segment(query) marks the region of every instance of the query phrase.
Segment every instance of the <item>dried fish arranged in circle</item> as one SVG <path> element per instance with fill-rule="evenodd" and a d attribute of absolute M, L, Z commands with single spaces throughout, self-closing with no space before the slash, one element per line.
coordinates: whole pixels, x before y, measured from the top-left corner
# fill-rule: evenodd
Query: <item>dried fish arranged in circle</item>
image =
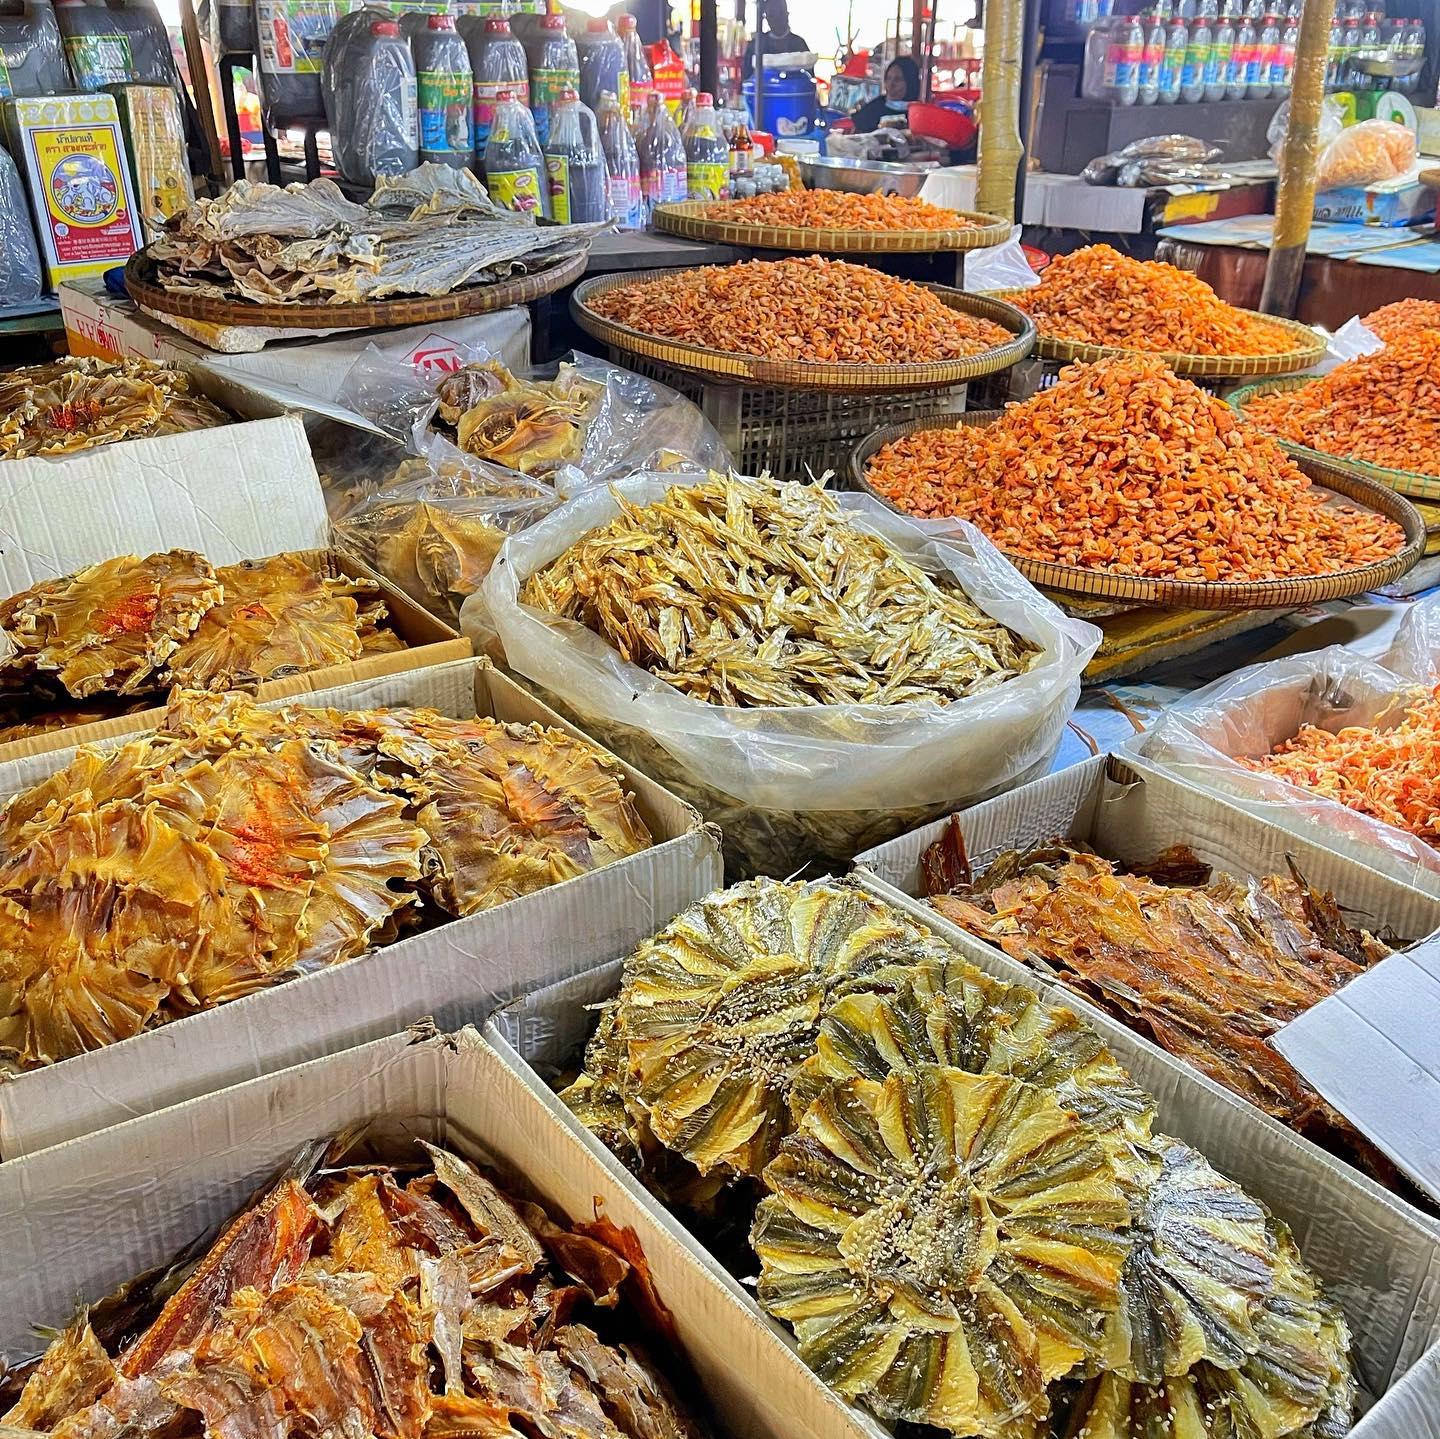
<path fill-rule="evenodd" d="M 514 1200 L 475 1166 L 451 1151 L 421 1144 L 419 1161 L 327 1169 L 303 1154 L 287 1177 L 234 1219 L 195 1265 L 185 1260 L 125 1287 L 130 1321 L 120 1334 L 102 1322 L 109 1300 L 82 1314 L 50 1343 L 0 1417 L 5 1433 L 65 1436 L 142 1433 L 403 1439 L 532 1435 L 552 1439 L 704 1439 L 706 1428 L 643 1349 L 636 1311 L 621 1286 L 644 1265 L 613 1248 L 602 1223 L 561 1226 L 538 1206 Z"/>
<path fill-rule="evenodd" d="M 533 574 L 520 589 L 520 602 L 588 626 L 628 660 L 701 702 L 734 706 L 945 704 L 999 685 L 1026 670 L 1040 651 L 979 608 L 957 587 L 938 582 L 879 537 L 863 530 L 826 490 L 813 485 L 715 477 L 700 485 L 672 487 L 661 502 L 640 506 L 618 497 L 622 516 L 585 536 L 549 566 Z"/>

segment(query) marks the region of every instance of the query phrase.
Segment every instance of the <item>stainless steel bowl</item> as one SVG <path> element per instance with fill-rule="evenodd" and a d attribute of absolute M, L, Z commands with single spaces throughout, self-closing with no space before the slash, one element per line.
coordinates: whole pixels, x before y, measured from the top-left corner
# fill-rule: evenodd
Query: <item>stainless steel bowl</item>
<path fill-rule="evenodd" d="M 865 194 L 869 193 L 912 197 L 917 195 L 927 175 L 939 167 L 935 161 L 904 163 L 859 160 L 837 157 L 797 156 L 802 177 L 809 188 L 823 188 Z"/>

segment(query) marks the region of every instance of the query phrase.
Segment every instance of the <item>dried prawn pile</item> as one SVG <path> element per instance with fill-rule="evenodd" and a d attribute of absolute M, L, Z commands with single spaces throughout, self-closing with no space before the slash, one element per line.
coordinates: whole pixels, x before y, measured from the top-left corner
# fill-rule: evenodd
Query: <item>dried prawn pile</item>
<path fill-rule="evenodd" d="M 1299 347 L 1293 331 L 1220 300 L 1210 286 L 1191 273 L 1162 262 L 1135 260 L 1106 245 L 1094 245 L 1053 259 L 1044 271 L 1038 286 L 1011 294 L 1011 301 L 1031 315 L 1042 338 L 1145 351 L 1223 357 L 1289 354 Z"/>
<path fill-rule="evenodd" d="M 0 377 L 0 460 L 66 454 L 129 439 L 149 438 L 230 424 L 235 418 L 201 394 L 192 393 L 190 377 L 178 367 L 134 358 L 113 362 L 91 357 L 68 357 L 53 362 L 15 369 Z"/>
<path fill-rule="evenodd" d="M 1039 652 L 978 608 L 957 588 L 938 583 L 881 538 L 859 528 L 828 492 L 817 486 L 731 478 L 669 489 L 662 501 L 639 507 L 618 496 L 621 517 L 587 534 L 558 560 L 531 576 L 520 591 L 520 602 L 586 625 L 632 662 L 696 700 L 730 706 L 948 703 L 1000 684 L 1025 670 Z"/>
<path fill-rule="evenodd" d="M 1411 297 L 1382 306 L 1363 317 L 1359 322 L 1386 343 L 1418 330 L 1440 330 L 1440 301 L 1419 299 Z"/>
<path fill-rule="evenodd" d="M 424 1143 L 414 1162 L 323 1169 L 324 1145 L 303 1151 L 284 1178 L 230 1222 L 199 1261 L 140 1278 L 76 1318 L 25 1373 L 23 1389 L 0 1415 L 0 1428 L 14 1439 L 96 1439 L 103 1435 L 227 1436 L 231 1439 L 453 1439 L 528 1435 L 562 1439 L 703 1439 L 704 1427 L 687 1413 L 666 1377 L 636 1344 L 644 1270 L 627 1241 L 605 1222 L 558 1225 L 540 1206 L 509 1197 L 467 1159 Z"/>
<path fill-rule="evenodd" d="M 345 961 L 427 919 L 469 914 L 569 878 L 649 846 L 650 838 L 612 761 L 562 732 L 415 710 L 341 712 L 299 708 L 265 711 L 240 696 L 185 691 L 173 698 L 162 727 L 114 750 L 80 748 L 68 764 L 0 809 L 0 1048 L 21 1070 L 64 1060 L 317 968 Z"/>
<path fill-rule="evenodd" d="M 978 228 L 975 219 L 916 197 L 856 193 L 827 189 L 791 189 L 780 192 L 708 204 L 702 211 L 706 219 L 738 224 L 810 229 L 835 229 L 865 231 L 930 230 L 962 230 Z"/>
<path fill-rule="evenodd" d="M 272 304 L 365 303 L 398 296 L 433 296 L 551 268 L 582 252 L 601 225 L 534 226 L 495 206 L 470 172 L 428 164 L 402 177 L 382 176 L 363 206 L 348 200 L 332 179 L 284 187 L 238 181 L 217 199 L 199 200 L 167 223 L 164 236 L 146 249 L 164 289 L 220 299 Z"/>
<path fill-rule="evenodd" d="M 669 1203 L 744 1211 L 758 1194 L 749 1241 L 760 1263 L 759 1304 L 794 1328 L 802 1356 L 829 1385 L 890 1423 L 907 1421 L 984 1439 L 1133 1439 L 1141 1434 L 1210 1439 L 1239 1435 L 1327 1439 L 1347 1432 L 1355 1395 L 1346 1322 L 1305 1266 L 1286 1226 L 1184 1143 L 1154 1132 L 1155 1105 L 1080 1018 L 964 963 L 939 937 L 851 885 L 825 880 L 804 884 L 759 880 L 710 895 L 630 956 L 566 1103 Z"/>
<path fill-rule="evenodd" d="M 1270 775 L 1414 835 L 1431 845 L 1440 846 L 1440 689 L 1417 693 L 1392 728 L 1375 725 L 1347 726 L 1334 733 L 1309 724 L 1266 756 L 1237 759 L 1244 767 Z"/>
<path fill-rule="evenodd" d="M 134 696 L 159 697 L 174 688 L 224 689 L 245 687 L 404 647 L 400 637 L 385 625 L 386 607 L 373 581 L 325 573 L 304 555 L 288 554 L 216 568 L 194 551 L 174 550 L 144 558 L 121 556 L 53 580 L 42 581 L 0 603 L 0 716 L 6 723 L 0 739 L 14 739 L 83 722 L 92 714 L 120 714 L 134 707 Z"/>
<path fill-rule="evenodd" d="M 1214 875 L 1182 846 L 1163 853 L 1150 865 L 1127 869 L 1069 842 L 999 856 L 978 880 L 970 872 L 958 831 L 952 828 L 921 860 L 931 902 L 939 913 L 1034 970 L 1054 977 L 1271 1115 L 1330 1148 L 1373 1167 L 1375 1156 L 1355 1132 L 1266 1041 L 1271 1035 L 1390 953 L 1382 941 L 1347 924 L 1332 896 L 1313 891 L 1299 876 L 1270 875 L 1250 882 Z"/>
<path fill-rule="evenodd" d="M 958 517 L 976 524 L 1001 550 L 1023 559 L 1103 572 L 1176 580 L 1247 582 L 1340 573 L 1385 560 L 1406 543 L 1402 527 L 1375 511 L 1324 497 L 1277 443 L 1240 421 L 1231 408 L 1190 381 L 1174 376 L 1155 356 L 1127 355 L 1067 367 L 1053 386 L 1006 410 L 992 425 L 917 430 L 884 446 L 867 462 L 866 481 L 909 515 Z"/>

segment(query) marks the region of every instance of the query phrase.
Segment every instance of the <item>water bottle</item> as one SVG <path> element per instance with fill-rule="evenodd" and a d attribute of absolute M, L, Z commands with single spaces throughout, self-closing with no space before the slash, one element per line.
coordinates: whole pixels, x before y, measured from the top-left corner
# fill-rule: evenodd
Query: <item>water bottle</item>
<path fill-rule="evenodd" d="M 1279 28 L 1274 24 L 1273 17 L 1263 14 L 1256 29 L 1256 39 L 1250 62 L 1247 67 L 1247 99 L 1267 99 L 1271 92 L 1271 69 L 1275 62 L 1279 43 Z"/>
<path fill-rule="evenodd" d="M 1246 54 L 1243 24 L 1237 28 L 1235 23 L 1236 17 L 1228 0 L 1221 23 L 1217 46 L 1224 49 L 1227 57 L 1224 72 L 1224 95 L 1226 99 L 1242 98 L 1244 94 Z"/>
<path fill-rule="evenodd" d="M 685 143 L 687 186 L 687 197 L 694 201 L 720 200 L 728 197 L 729 149 L 714 109 L 713 98 L 707 91 L 696 94 L 695 106 Z"/>
<path fill-rule="evenodd" d="M 1182 65 L 1180 94 L 1181 100 L 1187 103 L 1196 103 L 1205 97 L 1205 75 L 1209 60 L 1214 35 L 1202 2 L 1199 13 L 1190 28 L 1188 42 Z"/>
<path fill-rule="evenodd" d="M 564 89 L 579 89 L 579 64 L 576 46 L 567 35 L 564 17 L 558 13 L 548 13 L 539 21 L 527 50 L 530 67 L 530 101 L 537 137 L 542 144 L 548 138 L 551 108 Z"/>
<path fill-rule="evenodd" d="M 641 186 L 637 144 L 615 95 L 606 91 L 602 96 L 598 118 L 608 177 L 609 214 L 622 230 L 643 230 L 647 224 Z"/>
<path fill-rule="evenodd" d="M 1138 18 L 1124 18 L 1110 30 L 1105 63 L 1105 94 L 1113 103 L 1126 106 L 1135 104 L 1138 97 L 1140 60 L 1145 40 Z"/>
<path fill-rule="evenodd" d="M 622 12 L 617 22 L 625 57 L 625 66 L 629 81 L 629 104 L 620 106 L 623 114 L 628 123 L 635 124 L 647 113 L 649 97 L 655 88 L 648 56 L 638 34 L 636 16 Z"/>
<path fill-rule="evenodd" d="M 1338 16 L 1332 23 L 1328 44 L 1325 79 L 1324 83 L 1327 90 L 1338 88 L 1341 82 L 1341 65 L 1343 50 L 1343 23 Z"/>
<path fill-rule="evenodd" d="M 642 193 L 648 217 L 652 217 L 657 205 L 682 201 L 686 198 L 687 179 L 685 146 L 669 106 L 658 92 L 651 96 L 647 113 L 648 119 L 639 144 Z"/>
<path fill-rule="evenodd" d="M 1298 45 L 1298 24 L 1286 18 L 1282 31 L 1278 49 L 1279 67 L 1278 79 L 1272 66 L 1272 94 L 1279 96 L 1289 95 L 1292 85 Z"/>
<path fill-rule="evenodd" d="M 1427 40 L 1424 20 L 1414 19 L 1408 23 L 1407 32 L 1406 53 L 1409 60 L 1423 63 L 1427 49 Z M 1406 93 L 1415 93 L 1419 91 L 1421 70 L 1417 69 L 1415 73 L 1406 80 Z"/>
<path fill-rule="evenodd" d="M 1151 105 L 1157 102 L 1160 82 L 1160 70 L 1164 59 L 1166 34 L 1164 25 L 1157 11 L 1141 16 L 1141 24 L 1144 30 L 1144 39 L 1138 74 L 1137 91 L 1138 104 Z"/>
<path fill-rule="evenodd" d="M 424 28 L 411 41 L 416 71 L 420 133 L 420 157 L 423 162 L 444 164 L 457 169 L 468 169 L 473 162 L 474 148 L 472 135 L 473 77 L 467 46 L 457 33 L 455 23 L 449 14 L 428 14 Z"/>
<path fill-rule="evenodd" d="M 1343 89 L 1355 89 L 1359 74 L 1356 64 L 1362 32 L 1358 13 L 1353 13 L 1347 16 L 1341 45 L 1339 86 Z"/>
<path fill-rule="evenodd" d="M 483 158 L 486 184 L 493 201 L 502 207 L 536 216 L 548 214 L 545 160 L 537 137 L 531 110 L 520 104 L 511 91 L 502 91 L 498 98 Z"/>
<path fill-rule="evenodd" d="M 457 26 L 468 47 L 473 71 L 472 108 L 472 129 L 477 168 L 481 165 L 499 94 L 506 90 L 521 104 L 529 106 L 528 66 L 524 46 L 513 34 L 509 20 L 502 16 L 462 16 Z"/>
<path fill-rule="evenodd" d="M 1172 22 L 1166 34 L 1164 59 L 1160 71 L 1158 101 L 1162 104 L 1175 104 L 1181 97 L 1183 67 L 1188 52 L 1189 36 L 1189 27 L 1185 21 L 1177 17 Z"/>
<path fill-rule="evenodd" d="M 608 178 L 597 118 L 580 100 L 576 91 L 568 89 L 561 92 L 552 110 L 552 123 L 549 137 L 543 148 L 547 177 L 550 215 L 558 224 L 604 222 L 608 217 Z"/>

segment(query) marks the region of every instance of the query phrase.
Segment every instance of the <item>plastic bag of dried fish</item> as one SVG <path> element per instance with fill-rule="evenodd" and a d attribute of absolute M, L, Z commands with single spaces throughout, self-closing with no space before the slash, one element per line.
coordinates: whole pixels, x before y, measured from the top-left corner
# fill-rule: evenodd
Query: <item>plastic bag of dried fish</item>
<path fill-rule="evenodd" d="M 342 385 L 338 401 L 419 453 L 438 434 L 472 457 L 541 480 L 567 494 L 643 470 L 728 471 L 731 457 L 713 427 L 693 403 L 668 386 L 576 351 L 559 363 L 516 376 L 483 347 L 469 349 L 460 368 L 436 380 L 372 345 L 355 360 Z"/>
<path fill-rule="evenodd" d="M 1096 629 L 1060 614 L 973 528 L 962 538 L 940 538 L 860 494 L 833 495 L 817 486 L 645 473 L 578 497 L 541 523 L 510 538 L 482 588 L 462 608 L 462 626 L 609 746 L 686 795 L 723 829 L 730 871 L 787 873 L 813 859 L 844 863 L 859 849 L 945 811 L 1009 787 L 1046 767 L 1077 696 L 1081 672 L 1099 641 Z M 570 585 L 598 586 L 578 607 Z"/>
<path fill-rule="evenodd" d="M 1432 893 L 1440 893 L 1440 833 L 1433 796 L 1440 781 L 1440 690 L 1440 597 L 1432 597 L 1410 610 L 1389 652 L 1377 661 L 1339 646 L 1250 666 L 1210 684 L 1164 713 L 1153 727 L 1125 744 L 1124 750 L 1226 798 L 1282 828 L 1350 854 L 1372 867 Z M 1269 759 L 1278 749 L 1285 764 Z"/>

